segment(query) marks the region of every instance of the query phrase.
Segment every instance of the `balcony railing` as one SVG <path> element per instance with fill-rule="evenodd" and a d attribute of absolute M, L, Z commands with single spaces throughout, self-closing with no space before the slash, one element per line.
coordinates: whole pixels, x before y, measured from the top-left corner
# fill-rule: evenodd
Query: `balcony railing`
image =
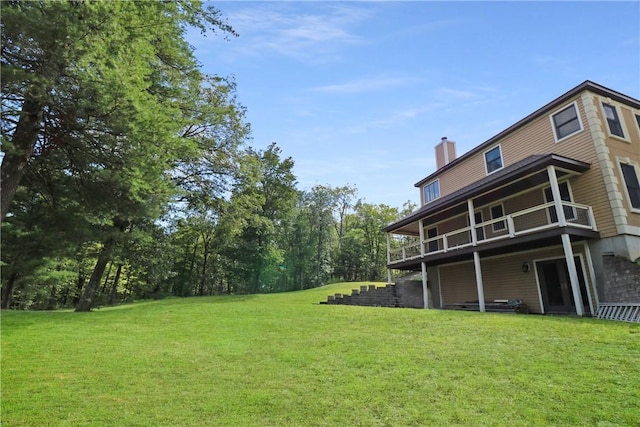
<path fill-rule="evenodd" d="M 554 202 L 550 202 L 477 224 L 474 226 L 476 234 L 475 245 L 512 238 L 553 228 L 560 227 Z M 390 251 L 389 256 L 390 263 L 402 262 L 426 256 L 453 251 L 474 245 L 470 226 L 468 226 L 425 239 L 421 242 L 413 243 Z M 562 204 L 567 226 L 597 231 L 592 206 L 563 201 Z"/>

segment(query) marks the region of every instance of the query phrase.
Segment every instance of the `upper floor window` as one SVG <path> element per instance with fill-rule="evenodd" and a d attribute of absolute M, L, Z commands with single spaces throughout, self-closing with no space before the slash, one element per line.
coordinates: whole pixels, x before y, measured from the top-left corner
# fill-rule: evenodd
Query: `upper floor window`
<path fill-rule="evenodd" d="M 602 103 L 610 134 L 623 138 L 625 138 L 622 124 L 617 110 L 615 106 L 606 103 Z"/>
<path fill-rule="evenodd" d="M 621 161 L 620 165 L 624 179 L 628 194 L 630 203 L 632 208 L 640 210 L 640 181 L 638 177 L 638 173 L 636 168 L 633 164 L 623 163 Z"/>
<path fill-rule="evenodd" d="M 639 130 L 640 128 L 640 115 L 636 114 L 635 115 L 636 121 L 638 125 Z"/>
<path fill-rule="evenodd" d="M 485 158 L 485 162 L 487 174 L 491 173 L 502 168 L 503 164 L 501 150 L 499 145 L 484 153 Z"/>
<path fill-rule="evenodd" d="M 424 202 L 425 204 L 436 199 L 440 197 L 439 180 L 435 180 L 428 184 L 424 187 Z"/>
<path fill-rule="evenodd" d="M 582 130 L 582 127 L 575 102 L 567 107 L 559 111 L 551 116 L 552 121 L 556 138 L 556 142 L 578 131 Z"/>

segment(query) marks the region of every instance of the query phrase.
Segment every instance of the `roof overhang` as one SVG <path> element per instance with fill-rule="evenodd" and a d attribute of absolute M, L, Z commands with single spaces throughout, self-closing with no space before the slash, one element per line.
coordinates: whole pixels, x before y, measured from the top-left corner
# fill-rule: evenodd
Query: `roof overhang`
<path fill-rule="evenodd" d="M 547 166 L 553 166 L 563 173 L 581 174 L 590 168 L 591 164 L 552 153 L 545 155 L 533 155 L 526 158 L 454 192 L 431 202 L 423 206 L 402 219 L 383 228 L 384 232 L 391 232 L 399 230 L 403 227 L 419 220 L 447 210 L 466 201 L 509 186 L 517 186 L 519 181 L 526 179 L 533 181 L 537 179 L 546 179 L 541 172 L 546 173 Z"/>

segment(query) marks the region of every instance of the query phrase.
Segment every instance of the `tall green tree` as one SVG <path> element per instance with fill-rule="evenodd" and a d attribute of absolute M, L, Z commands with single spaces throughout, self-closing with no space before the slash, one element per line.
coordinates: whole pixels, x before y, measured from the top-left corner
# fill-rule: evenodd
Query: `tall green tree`
<path fill-rule="evenodd" d="M 176 174 L 171 172 L 190 158 L 206 158 L 203 141 L 211 139 L 221 123 L 238 125 L 236 118 L 228 118 L 235 102 L 210 102 L 227 95 L 219 82 L 205 81 L 184 35 L 187 26 L 233 33 L 213 8 L 205 9 L 200 1 L 179 0 L 174 2 L 92 1 L 8 2 L 3 5 L 2 34 L 2 143 L 4 156 L 1 168 L 2 219 L 10 212 L 12 220 L 31 213 L 15 209 L 13 202 L 21 184 L 25 199 L 32 198 L 31 194 L 40 194 L 46 202 L 39 205 L 77 213 L 79 228 L 91 230 L 91 236 L 84 236 L 101 247 L 95 266 L 78 302 L 77 311 L 87 311 L 92 305 L 94 296 L 113 251 L 125 238 L 124 233 L 138 223 L 160 217 L 163 205 L 175 194 Z M 25 186 L 23 178 L 28 175 L 29 179 Z"/>
<path fill-rule="evenodd" d="M 6 216 L 21 180 L 33 157 L 65 145 L 71 136 L 82 133 L 89 137 L 78 149 L 96 140 L 94 128 L 101 128 L 100 132 L 122 137 L 137 131 L 153 131 L 156 141 L 162 141 L 163 133 L 172 132 L 179 106 L 176 101 L 189 78 L 198 84 L 198 72 L 191 48 L 183 37 L 187 26 L 232 32 L 231 28 L 220 20 L 218 12 L 214 9 L 204 10 L 200 1 L 179 0 L 174 2 L 139 1 L 69 1 L 12 1 L 3 3 L 1 28 L 2 54 L 2 140 L 4 155 L 1 171 L 1 192 L 2 220 Z"/>
<path fill-rule="evenodd" d="M 234 261 L 230 267 L 238 281 L 238 289 L 246 293 L 270 292 L 274 290 L 280 276 L 284 258 L 282 247 L 279 243 L 284 225 L 294 209 L 296 200 L 295 177 L 292 171 L 294 163 L 290 157 L 282 159 L 282 151 L 274 142 L 264 151 L 248 150 L 240 165 L 241 172 L 230 199 L 230 207 L 222 220 L 227 224 L 232 221 L 239 230 L 238 237 L 226 247 L 226 256 Z"/>

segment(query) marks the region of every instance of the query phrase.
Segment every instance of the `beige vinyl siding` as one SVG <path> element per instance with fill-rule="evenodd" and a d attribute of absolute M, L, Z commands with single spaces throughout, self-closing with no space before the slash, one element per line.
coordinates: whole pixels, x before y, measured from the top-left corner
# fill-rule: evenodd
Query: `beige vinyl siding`
<path fill-rule="evenodd" d="M 503 157 L 504 167 L 508 166 L 531 155 L 554 153 L 591 164 L 591 169 L 580 176 L 573 178 L 571 182 L 574 196 L 574 202 L 593 206 L 597 225 L 602 237 L 609 237 L 617 234 L 616 228 L 613 218 L 609 201 L 597 158 L 595 148 L 588 125 L 580 95 L 568 101 L 556 110 L 535 120 L 499 141 Z M 485 149 L 455 167 L 442 173 L 439 177 L 441 196 L 445 196 L 486 176 L 484 161 L 484 155 Z M 579 132 L 557 143 L 554 137 L 550 117 L 554 113 L 576 101 L 583 129 Z M 484 211 L 483 218 L 489 218 Z M 600 99 L 594 99 L 594 103 L 598 103 Z"/>
<path fill-rule="evenodd" d="M 561 245 L 549 248 L 481 259 L 481 266 L 485 299 L 488 302 L 501 299 L 521 299 L 525 302 L 532 313 L 541 313 L 540 297 L 535 268 L 535 261 L 560 258 L 564 258 L 564 253 Z M 474 263 L 470 261 L 468 262 L 439 266 L 439 272 L 442 300 L 442 304 L 450 304 L 474 301 L 478 300 Z M 595 291 L 591 285 L 592 281 L 588 270 L 587 263 L 582 244 L 571 245 L 576 256 L 582 255 L 583 273 L 595 304 Z M 525 273 L 521 270 L 523 262 L 529 263 L 530 271 Z"/>
<path fill-rule="evenodd" d="M 439 272 L 442 302 L 443 305 L 457 303 L 474 301 L 478 301 L 477 288 L 475 278 L 474 262 L 466 262 L 457 264 L 442 266 L 439 267 Z"/>
<path fill-rule="evenodd" d="M 539 294 L 532 262 L 530 264 L 531 270 L 525 274 L 522 270 L 522 263 L 525 261 L 530 262 L 528 255 L 520 256 L 516 255 L 507 257 L 488 259 L 482 262 L 483 285 L 484 287 L 485 301 L 492 301 L 498 299 L 521 299 L 525 302 L 532 313 L 541 313 Z"/>

